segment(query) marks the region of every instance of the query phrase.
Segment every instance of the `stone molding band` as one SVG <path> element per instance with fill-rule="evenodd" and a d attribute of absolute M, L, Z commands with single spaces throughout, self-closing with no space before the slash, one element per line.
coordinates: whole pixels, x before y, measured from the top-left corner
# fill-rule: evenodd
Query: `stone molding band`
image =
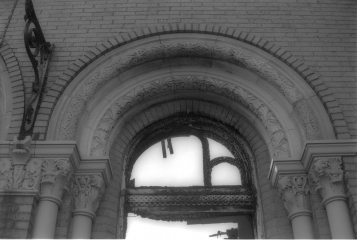
<path fill-rule="evenodd" d="M 79 215 L 84 216 L 86 216 L 90 218 L 94 221 L 94 220 L 96 216 L 96 214 L 89 210 L 83 209 L 77 209 L 72 211 L 73 216 Z"/>
<path fill-rule="evenodd" d="M 322 203 L 324 207 L 331 202 L 336 201 L 343 201 L 347 202 L 347 196 L 342 194 L 337 194 L 339 195 L 335 195 L 327 197 L 324 199 L 323 199 Z"/>
<path fill-rule="evenodd" d="M 41 195 L 40 197 L 40 201 L 49 201 L 53 202 L 57 204 L 59 208 L 62 206 L 63 202 L 61 199 L 55 196 L 51 195 Z"/>
<path fill-rule="evenodd" d="M 307 216 L 311 217 L 312 216 L 312 212 L 308 210 L 303 210 L 299 211 L 293 212 L 288 215 L 288 219 L 291 221 L 296 217 L 303 216 Z"/>

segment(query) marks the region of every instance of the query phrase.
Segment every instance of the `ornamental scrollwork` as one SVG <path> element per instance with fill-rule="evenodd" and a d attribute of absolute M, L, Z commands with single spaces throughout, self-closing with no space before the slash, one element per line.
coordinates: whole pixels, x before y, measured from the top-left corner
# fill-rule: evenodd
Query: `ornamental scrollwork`
<path fill-rule="evenodd" d="M 105 187 L 104 181 L 102 177 L 98 175 L 78 175 L 74 177 L 73 193 L 75 198 L 74 202 L 76 210 L 86 210 L 90 211 L 94 213 L 97 209 L 99 205 L 101 197 L 104 193 Z"/>
<path fill-rule="evenodd" d="M 26 165 L 16 165 L 9 159 L 0 159 L 0 189 L 9 190 L 17 190 L 21 189 L 32 190 L 37 190 L 39 186 L 40 177 L 41 171 L 41 167 L 42 159 L 30 159 Z"/>
<path fill-rule="evenodd" d="M 344 171 L 343 171 L 341 166 L 342 162 L 342 157 L 315 157 L 310 172 L 310 176 L 312 180 L 316 185 L 316 192 L 319 192 L 323 198 L 330 197 L 334 195 L 345 195 L 344 185 L 343 178 Z"/>
<path fill-rule="evenodd" d="M 24 32 L 24 37 L 25 49 L 33 67 L 35 78 L 32 84 L 31 92 L 31 96 L 29 99 L 25 99 L 25 109 L 20 130 L 19 138 L 20 140 L 25 139 L 26 136 L 31 136 L 42 99 L 42 97 L 47 78 L 48 66 L 53 47 L 50 43 L 46 41 L 35 12 L 32 0 L 26 0 L 25 5 L 25 11 L 26 13 L 24 18 L 26 22 Z"/>
<path fill-rule="evenodd" d="M 0 189 L 8 190 L 12 189 L 13 183 L 13 167 L 10 159 L 1 159 L 0 162 Z"/>
<path fill-rule="evenodd" d="M 308 184 L 308 180 L 306 176 L 286 176 L 279 179 L 278 184 L 278 190 L 280 195 L 284 202 L 284 205 L 289 214 L 294 213 L 300 211 L 309 211 L 310 209 L 309 200 L 308 200 L 310 192 Z"/>

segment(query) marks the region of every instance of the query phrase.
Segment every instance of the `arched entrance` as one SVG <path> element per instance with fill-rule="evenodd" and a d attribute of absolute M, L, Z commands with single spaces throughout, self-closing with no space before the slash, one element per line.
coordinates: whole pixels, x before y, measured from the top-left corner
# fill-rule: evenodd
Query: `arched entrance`
<path fill-rule="evenodd" d="M 247 186 L 255 186 L 257 209 L 262 209 L 257 216 L 256 236 L 260 238 L 279 236 L 292 237 L 292 229 L 280 198 L 268 179 L 271 159 L 295 162 L 302 157 L 304 141 L 309 140 L 335 139 L 333 128 L 326 111 L 317 94 L 297 72 L 272 55 L 258 48 L 239 40 L 217 35 L 197 33 L 164 33 L 147 37 L 123 44 L 117 43 L 116 47 L 95 59 L 90 65 L 79 70 L 70 79 L 53 111 L 47 132 L 47 140 L 76 140 L 81 154 L 92 158 L 109 157 L 114 174 L 101 201 L 92 232 L 94 237 L 99 232 L 104 232 L 113 237 L 123 237 L 125 232 L 125 193 L 132 159 L 150 144 L 150 139 L 160 140 L 169 136 L 159 131 L 175 126 L 176 122 L 171 120 L 170 125 L 151 134 L 140 136 L 154 126 L 171 119 L 190 116 L 207 119 L 214 125 L 220 125 L 219 129 L 229 128 L 233 138 L 237 137 L 238 141 L 233 141 L 243 153 L 238 154 L 236 158 L 244 159 L 248 171 L 243 170 L 247 174 Z M 227 147 L 232 148 L 231 142 L 220 135 L 219 141 L 227 141 Z M 192 128 L 187 124 L 179 129 L 183 131 Z M 115 225 L 102 224 L 115 221 Z M 179 133 L 167 131 L 174 135 Z"/>
<path fill-rule="evenodd" d="M 257 203 L 257 187 L 254 183 L 253 176 L 255 172 L 254 159 L 251 149 L 239 133 L 229 128 L 223 124 L 195 114 L 180 114 L 156 122 L 150 125 L 145 129 L 137 134 L 135 138 L 130 145 L 126 154 L 128 156 L 125 173 L 126 178 L 125 183 L 126 188 L 125 192 L 126 200 L 124 206 L 120 211 L 126 213 L 131 212 L 146 218 L 157 220 L 172 221 L 193 221 L 222 218 L 223 217 L 234 217 L 238 219 L 234 221 L 245 221 L 246 229 L 240 230 L 240 236 L 253 238 L 253 223 L 256 227 L 257 214 L 255 209 L 260 206 Z M 192 135 L 197 137 L 201 141 L 203 154 L 203 178 L 204 186 L 186 187 L 135 187 L 129 183 L 131 171 L 136 159 L 151 145 L 164 139 L 188 135 Z M 212 186 L 211 173 L 214 166 L 223 162 L 229 163 L 237 167 L 240 171 L 242 179 L 242 185 L 238 186 Z M 211 159 L 208 138 L 213 139 L 228 147 L 233 154 L 234 158 L 225 157 L 221 158 Z M 124 218 L 123 228 L 124 236 L 126 231 Z M 190 164 L 185 167 L 190 168 Z M 256 231 L 255 236 L 259 236 Z"/>

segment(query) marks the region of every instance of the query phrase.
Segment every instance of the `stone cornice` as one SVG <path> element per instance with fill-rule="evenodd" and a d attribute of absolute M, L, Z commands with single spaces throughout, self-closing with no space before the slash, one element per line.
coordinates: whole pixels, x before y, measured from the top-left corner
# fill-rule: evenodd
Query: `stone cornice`
<path fill-rule="evenodd" d="M 303 153 L 301 159 L 289 160 L 272 159 L 272 160 L 268 177 L 273 185 L 276 186 L 280 177 L 292 175 L 303 174 L 307 174 L 310 170 L 314 158 L 319 157 L 337 157 L 350 156 L 357 155 L 357 139 L 344 139 L 342 140 L 320 140 L 306 141 Z"/>
<path fill-rule="evenodd" d="M 317 157 L 321 157 L 344 156 L 350 156 L 357 155 L 357 139 L 345 139 L 341 140 L 332 140 L 310 141 L 306 141 L 304 149 L 301 160 L 304 167 L 307 171 L 309 171 L 314 158 Z"/>

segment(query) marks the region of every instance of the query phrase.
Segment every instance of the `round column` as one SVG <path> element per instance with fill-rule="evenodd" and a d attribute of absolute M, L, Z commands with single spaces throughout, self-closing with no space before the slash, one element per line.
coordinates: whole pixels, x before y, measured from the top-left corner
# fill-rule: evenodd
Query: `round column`
<path fill-rule="evenodd" d="M 343 170 L 341 169 L 342 157 L 320 157 L 314 159 L 310 175 L 317 186 L 315 190 L 319 193 L 323 200 L 323 204 L 326 209 L 332 238 L 355 239 L 351 218 L 348 209 L 343 179 Z"/>
<path fill-rule="evenodd" d="M 104 192 L 105 186 L 104 182 L 102 177 L 98 175 L 79 175 L 75 177 L 75 181 L 73 190 L 75 197 L 75 209 L 73 212 L 73 216 L 72 239 L 88 239 L 91 237 L 91 233 L 92 223 L 95 218 L 95 212 L 99 205 L 100 200 Z"/>
<path fill-rule="evenodd" d="M 289 214 L 288 218 L 291 222 L 293 230 L 293 234 L 295 239 L 314 239 L 314 232 L 312 226 L 312 213 L 311 213 L 308 199 L 309 195 L 309 189 L 307 183 L 307 177 L 303 175 L 298 176 L 285 176 L 280 179 L 278 183 L 278 190 L 284 202 L 284 205 Z"/>
<path fill-rule="evenodd" d="M 49 239 L 53 239 L 55 231 L 58 209 L 62 204 L 63 190 L 66 190 L 68 182 L 67 179 L 70 178 L 71 172 L 71 165 L 68 159 L 44 159 L 42 165 L 42 171 L 40 195 L 40 200 L 35 219 L 35 222 L 32 236 L 34 238 Z"/>

